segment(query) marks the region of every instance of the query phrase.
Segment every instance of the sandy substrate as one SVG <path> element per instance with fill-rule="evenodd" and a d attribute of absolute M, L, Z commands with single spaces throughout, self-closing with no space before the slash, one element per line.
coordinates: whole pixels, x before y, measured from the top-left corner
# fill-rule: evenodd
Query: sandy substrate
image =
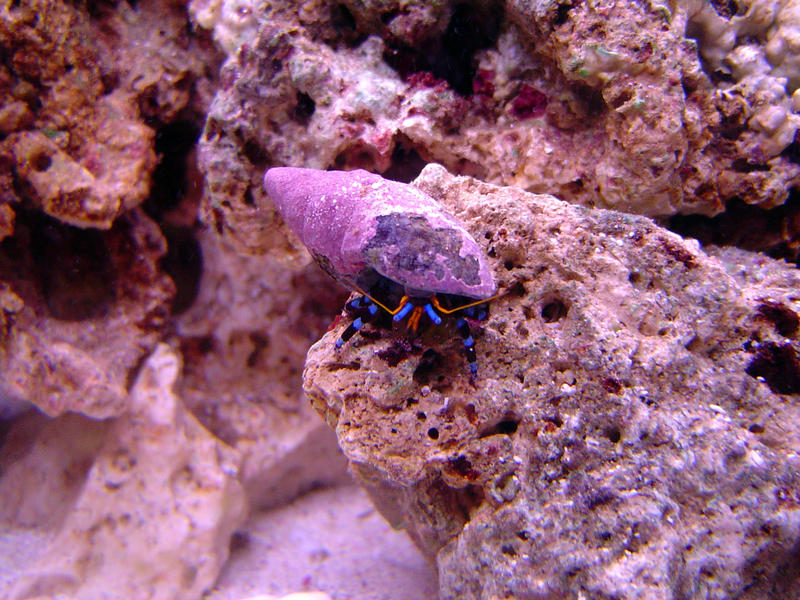
<path fill-rule="evenodd" d="M 354 486 L 343 486 L 309 493 L 290 504 L 271 511 L 254 514 L 245 525 L 244 534 L 235 536 L 239 542 L 222 572 L 215 589 L 207 595 L 207 600 L 237 600 L 259 594 L 281 595 L 304 590 L 323 590 L 335 600 L 428 600 L 437 598 L 437 578 L 435 567 L 428 563 L 404 533 L 393 530 L 373 507 L 364 491 Z"/>

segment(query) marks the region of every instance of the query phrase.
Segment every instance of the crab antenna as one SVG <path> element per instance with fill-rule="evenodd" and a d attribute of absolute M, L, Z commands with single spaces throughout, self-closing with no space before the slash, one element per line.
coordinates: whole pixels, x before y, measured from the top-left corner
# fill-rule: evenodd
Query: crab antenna
<path fill-rule="evenodd" d="M 447 315 L 475 306 L 481 305 L 504 295 L 504 292 L 500 292 L 488 298 L 476 301 L 450 309 L 444 309 L 439 302 L 437 297 L 435 295 L 431 300 L 432 305 L 442 313 Z"/>
<path fill-rule="evenodd" d="M 384 310 L 392 316 L 393 316 L 400 312 L 408 301 L 409 297 L 405 295 L 401 298 L 397 306 L 394 310 L 390 309 L 371 295 L 352 282 L 348 280 L 348 282 L 352 287 L 356 291 L 372 301 L 375 304 Z"/>

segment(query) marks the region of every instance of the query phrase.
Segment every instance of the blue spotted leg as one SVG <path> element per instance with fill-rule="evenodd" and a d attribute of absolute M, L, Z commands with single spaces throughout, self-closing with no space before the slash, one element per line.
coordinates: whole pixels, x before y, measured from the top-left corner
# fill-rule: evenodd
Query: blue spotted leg
<path fill-rule="evenodd" d="M 378 314 L 378 306 L 369 298 L 365 296 L 359 296 L 346 304 L 345 308 L 348 313 L 356 315 L 356 317 L 344 331 L 336 342 L 334 347 L 339 349 L 359 331 L 361 330 L 364 324 L 373 321 Z"/>
<path fill-rule="evenodd" d="M 459 317 L 456 323 L 456 327 L 458 332 L 462 338 L 466 356 L 472 376 L 477 375 L 478 366 L 474 340 L 467 319 L 463 317 Z M 478 321 L 482 321 L 486 319 L 488 315 L 487 311 L 483 305 L 469 307 L 464 310 L 464 314 L 468 317 Z"/>
<path fill-rule="evenodd" d="M 470 321 L 484 321 L 488 316 L 488 308 L 486 303 L 475 303 L 462 307 L 449 308 L 441 304 L 437 296 L 431 297 L 429 301 L 419 298 L 412 299 L 404 295 L 393 310 L 366 295 L 359 295 L 345 305 L 346 312 L 354 318 L 335 343 L 336 349 L 340 349 L 363 328 L 365 324 L 378 321 L 382 315 L 391 316 L 391 320 L 396 323 L 405 322 L 407 330 L 413 334 L 417 333 L 422 317 L 426 316 L 433 325 L 441 325 L 445 316 L 458 312 L 456 328 L 463 341 L 464 350 L 473 378 L 477 373 L 478 368 L 475 346 L 470 327 Z M 453 298 L 445 298 L 448 305 L 453 302 Z"/>
<path fill-rule="evenodd" d="M 473 378 L 477 373 L 478 369 L 474 338 L 472 336 L 468 319 L 482 321 L 489 317 L 485 303 L 466 307 L 463 311 L 464 317 L 459 317 L 456 323 L 457 331 L 462 338 L 466 356 Z M 441 311 L 446 311 L 435 298 L 433 302 L 429 302 L 422 306 L 415 306 L 409 301 L 402 305 L 393 317 L 394 322 L 400 322 L 410 314 L 408 326 L 412 331 L 416 331 L 420 316 L 424 312 L 433 324 L 438 325 L 442 323 L 442 318 L 435 308 L 434 303 Z"/>

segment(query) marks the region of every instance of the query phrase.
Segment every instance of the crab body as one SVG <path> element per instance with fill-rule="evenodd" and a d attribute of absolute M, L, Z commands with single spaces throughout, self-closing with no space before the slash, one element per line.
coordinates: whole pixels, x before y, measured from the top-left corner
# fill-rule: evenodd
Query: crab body
<path fill-rule="evenodd" d="M 496 287 L 490 268 L 478 245 L 460 222 L 420 189 L 361 170 L 342 172 L 299 168 L 279 167 L 267 170 L 264 177 L 265 189 L 288 225 L 298 236 L 321 266 L 332 276 L 364 296 L 347 311 L 358 315 L 337 344 L 338 348 L 367 322 L 375 319 L 380 307 L 389 313 L 395 322 L 406 319 L 409 330 L 416 332 L 419 323 L 425 319 L 438 326 L 444 316 L 466 309 L 473 309 L 461 316 L 457 328 L 464 338 L 469 358 L 474 358 L 472 338 L 463 318 L 479 314 L 478 306 L 495 293 Z"/>

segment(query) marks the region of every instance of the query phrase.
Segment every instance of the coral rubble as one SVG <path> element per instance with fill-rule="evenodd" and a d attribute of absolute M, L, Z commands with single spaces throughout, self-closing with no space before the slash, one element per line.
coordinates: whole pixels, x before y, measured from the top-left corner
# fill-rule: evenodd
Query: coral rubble
<path fill-rule="evenodd" d="M 152 147 L 153 131 L 138 120 L 135 99 L 123 89 L 113 87 L 104 79 L 98 54 L 91 42 L 95 37 L 88 15 L 65 3 L 39 0 L 8 7 L 0 13 L 0 44 L 8 57 L 0 71 L 0 87 L 3 96 L 0 153 L 14 171 L 14 185 L 4 191 L 3 203 L 26 199 L 48 214 L 73 225 L 109 228 L 117 216 L 143 201 L 149 189 L 148 178 L 157 161 Z"/>
<path fill-rule="evenodd" d="M 798 407 L 793 395 L 800 392 L 798 272 L 788 266 L 744 252 L 710 255 L 646 219 L 612 211 L 579 209 L 556 199 L 452 176 L 434 164 L 425 168 L 414 185 L 440 200 L 483 242 L 505 296 L 493 302 L 491 315 L 477 341 L 482 374 L 473 387 L 465 371 L 457 338 L 437 333 L 409 344 L 396 334 L 380 331 L 338 351 L 333 347 L 343 325 L 334 329 L 310 349 L 304 375 L 305 392 L 335 431 L 343 451 L 380 510 L 438 562 L 441 598 L 532 597 L 729 597 L 764 589 L 797 590 L 796 572 L 784 571 L 800 539 Z"/>
<path fill-rule="evenodd" d="M 138 207 L 151 191 L 150 178 L 156 165 L 155 128 L 177 118 L 181 112 L 202 111 L 207 65 L 214 65 L 215 52 L 179 34 L 185 30 L 186 13 L 167 3 L 145 2 L 135 12 L 125 2 L 92 10 L 53 0 L 6 4 L 0 12 L 0 47 L 7 58 L 0 67 L 0 216 L 0 278 L 3 290 L 0 321 L 0 368 L 11 375 L 0 380 L 0 397 L 29 401 L 52 416 L 71 409 L 96 418 L 118 415 L 125 409 L 127 386 L 135 368 L 162 335 L 174 288 L 160 264 L 167 250 L 160 228 Z"/>
<path fill-rule="evenodd" d="M 34 212 L 19 213 L 14 236 L 7 238 L 0 252 L 1 309 L 0 332 L 0 396 L 25 400 L 52 417 L 72 410 L 94 418 L 117 416 L 127 410 L 127 381 L 146 352 L 155 345 L 165 324 L 175 286 L 158 265 L 166 250 L 165 241 L 157 225 L 138 208 L 121 217 L 109 231 L 82 230 Z"/>

